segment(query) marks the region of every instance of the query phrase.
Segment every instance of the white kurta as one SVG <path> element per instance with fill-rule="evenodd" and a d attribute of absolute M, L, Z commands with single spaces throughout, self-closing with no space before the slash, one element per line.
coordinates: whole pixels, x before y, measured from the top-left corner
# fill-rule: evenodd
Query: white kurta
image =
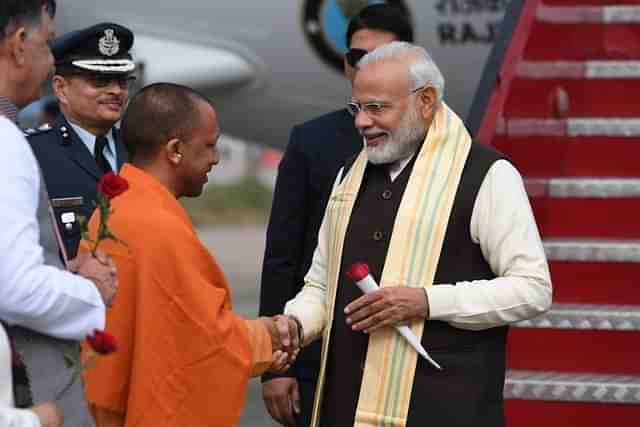
<path fill-rule="evenodd" d="M 3 151 L 0 161 L 0 252 L 2 256 L 0 263 L 0 319 L 10 324 L 18 325 L 56 338 L 82 340 L 95 329 L 105 329 L 105 307 L 98 291 L 92 282 L 74 274 L 44 264 L 43 249 L 39 242 L 39 226 L 36 216 L 39 201 L 40 171 L 35 157 L 20 130 L 5 117 L 0 116 L 0 141 Z"/>
<path fill-rule="evenodd" d="M 547 310 L 551 306 L 552 288 L 546 256 L 521 177 L 517 170 L 506 160 L 498 160 L 490 168 L 479 190 L 473 209 L 469 232 L 473 242 L 479 244 L 484 257 L 497 277 L 492 280 L 481 280 L 434 286 L 426 288 L 431 319 L 444 321 L 457 328 L 473 330 L 480 330 L 512 323 L 534 317 Z M 296 297 L 285 305 L 285 313 L 294 315 L 301 321 L 305 337 L 305 345 L 319 337 L 326 326 L 328 301 L 327 296 L 328 235 L 331 231 L 326 225 L 326 216 L 320 228 L 318 243 L 311 266 L 305 278 L 305 285 Z M 404 161 L 400 168 L 392 168 L 392 177 L 400 172 L 408 162 Z"/>
<path fill-rule="evenodd" d="M 11 351 L 7 335 L 4 327 L 0 323 L 0 426 L 5 427 L 40 427 L 41 425 L 39 420 L 35 413 L 29 410 L 24 410 L 13 408 L 12 374 L 11 367 Z"/>

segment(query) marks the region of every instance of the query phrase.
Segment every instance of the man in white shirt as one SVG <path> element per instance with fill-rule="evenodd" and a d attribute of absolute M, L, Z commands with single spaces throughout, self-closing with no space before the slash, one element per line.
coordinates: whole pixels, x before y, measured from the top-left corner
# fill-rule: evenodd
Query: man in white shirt
<path fill-rule="evenodd" d="M 14 122 L 16 111 L 39 97 L 41 85 L 47 77 L 54 62 L 48 45 L 54 36 L 55 0 L 4 0 L 0 5 L 0 141 L 3 151 L 0 161 L 0 251 L 3 255 L 0 264 L 0 320 L 5 323 L 16 350 L 14 369 L 20 368 L 23 375 L 16 379 L 14 391 L 19 406 L 24 407 L 57 399 L 70 426 L 89 426 L 93 424 L 84 399 L 81 381 L 75 374 L 79 368 L 78 342 L 96 329 L 103 329 L 105 325 L 105 304 L 109 304 L 115 294 L 117 282 L 114 264 L 101 254 L 96 259 L 84 253 L 70 263 L 68 268 L 78 274 L 66 271 L 60 261 L 58 245 L 48 208 L 46 190 L 42 183 L 37 162 L 25 138 Z"/>
<path fill-rule="evenodd" d="M 12 366 L 12 357 L 10 344 L 4 328 L 0 323 L 0 426 L 7 427 L 38 427 L 42 426 L 55 427 L 61 427 L 63 424 L 63 418 L 60 410 L 55 403 L 49 402 L 37 405 L 29 409 L 18 409 L 13 407 Z"/>
<path fill-rule="evenodd" d="M 312 426 L 378 425 L 393 419 L 394 426 L 434 425 L 503 427 L 502 389 L 504 384 L 507 325 L 542 313 L 550 307 L 552 288 L 545 255 L 520 174 L 511 164 L 491 148 L 473 143 L 459 117 L 443 102 L 444 78 L 426 50 L 407 43 L 393 42 L 369 53 L 359 62 L 349 109 L 365 141 L 365 149 L 338 174 L 319 234 L 318 245 L 302 291 L 286 307 L 285 312 L 296 317 L 303 328 L 304 346 L 322 335 L 323 343 L 322 365 Z M 383 289 L 364 295 L 344 273 L 356 262 L 368 262 L 371 274 Z M 438 370 L 417 354 L 391 326 L 408 323 L 443 370 Z"/>

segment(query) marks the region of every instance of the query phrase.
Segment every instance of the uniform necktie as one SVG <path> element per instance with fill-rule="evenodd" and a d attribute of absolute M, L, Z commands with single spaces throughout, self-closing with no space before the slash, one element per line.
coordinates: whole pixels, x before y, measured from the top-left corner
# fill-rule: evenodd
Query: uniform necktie
<path fill-rule="evenodd" d="M 110 164 L 106 158 L 104 154 L 104 149 L 108 142 L 108 139 L 104 136 L 95 137 L 96 139 L 94 150 L 94 157 L 99 168 L 105 173 L 112 172 L 112 169 Z"/>

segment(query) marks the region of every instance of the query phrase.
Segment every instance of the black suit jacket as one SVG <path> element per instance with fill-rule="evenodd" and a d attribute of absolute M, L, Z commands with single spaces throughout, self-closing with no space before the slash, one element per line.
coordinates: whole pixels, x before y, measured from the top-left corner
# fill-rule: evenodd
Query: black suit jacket
<path fill-rule="evenodd" d="M 89 219 L 94 210 L 97 190 L 97 183 L 103 174 L 97 165 L 93 156 L 62 114 L 56 121 L 50 129 L 37 132 L 27 137 L 39 163 L 53 208 L 56 221 L 66 248 L 69 258 L 75 257 L 80 239 L 80 231 L 79 216 Z M 124 144 L 120 142 L 115 126 L 112 130 L 116 144 L 116 157 L 119 169 L 129 158 Z"/>
<path fill-rule="evenodd" d="M 261 283 L 260 314 L 267 316 L 282 313 L 286 302 L 294 297 L 304 284 L 304 278 L 310 266 L 317 243 L 318 233 L 331 190 L 338 171 L 345 161 L 363 148 L 362 138 L 355 127 L 353 117 L 343 109 L 322 116 L 293 128 L 288 145 L 279 167 L 267 235 Z M 295 366 L 289 374 L 302 379 L 316 379 L 320 358 L 320 343 L 316 342 L 301 352 Z"/>

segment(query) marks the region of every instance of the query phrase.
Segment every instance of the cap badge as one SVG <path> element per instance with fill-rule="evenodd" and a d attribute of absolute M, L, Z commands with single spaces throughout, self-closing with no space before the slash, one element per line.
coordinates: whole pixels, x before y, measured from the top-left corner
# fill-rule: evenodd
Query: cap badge
<path fill-rule="evenodd" d="M 118 38 L 114 34 L 114 29 L 105 29 L 105 36 L 99 39 L 99 50 L 103 55 L 108 56 L 113 56 L 119 52 L 119 46 L 120 42 Z"/>

